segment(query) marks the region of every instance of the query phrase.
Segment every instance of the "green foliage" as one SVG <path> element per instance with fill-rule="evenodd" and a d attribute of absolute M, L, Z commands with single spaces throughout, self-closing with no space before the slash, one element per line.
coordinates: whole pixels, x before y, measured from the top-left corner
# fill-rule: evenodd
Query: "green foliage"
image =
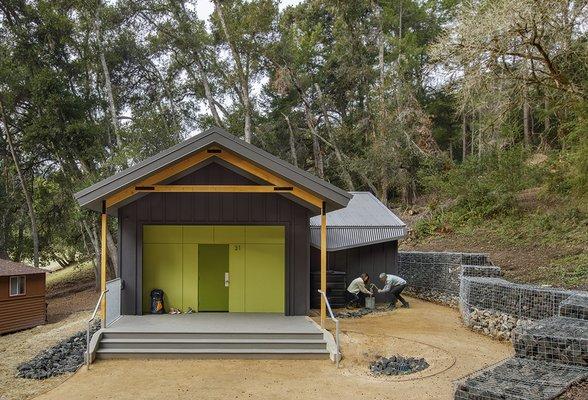
<path fill-rule="evenodd" d="M 520 190 L 530 187 L 537 183 L 530 168 L 525 164 L 525 153 L 520 147 L 506 151 L 487 153 L 480 160 L 472 158 L 468 159 L 459 166 L 455 166 L 446 171 L 436 174 L 422 177 L 425 187 L 437 196 L 437 201 L 441 202 L 450 199 L 450 209 L 471 219 L 480 220 L 504 214 L 516 212 L 515 196 Z"/>

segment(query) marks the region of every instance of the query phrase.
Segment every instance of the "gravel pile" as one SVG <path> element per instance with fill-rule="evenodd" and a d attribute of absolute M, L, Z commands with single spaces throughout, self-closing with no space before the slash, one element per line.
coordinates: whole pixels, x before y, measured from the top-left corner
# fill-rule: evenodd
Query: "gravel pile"
<path fill-rule="evenodd" d="M 24 363 L 19 366 L 17 376 L 23 378 L 40 380 L 67 373 L 75 372 L 85 362 L 86 340 L 86 331 L 81 331 L 67 339 L 48 349 L 39 354 L 29 361 Z M 99 329 L 99 324 L 95 324 L 91 331 L 91 335 Z"/>
<path fill-rule="evenodd" d="M 516 317 L 499 311 L 478 309 L 473 307 L 470 311 L 465 313 L 464 318 L 465 324 L 475 331 L 479 332 L 500 340 L 510 340 L 513 330 L 522 322 Z"/>
<path fill-rule="evenodd" d="M 429 365 L 424 358 L 417 358 L 398 356 L 393 356 L 388 358 L 384 357 L 381 357 L 370 365 L 371 372 L 375 375 L 405 375 L 421 371 L 429 367 Z"/>

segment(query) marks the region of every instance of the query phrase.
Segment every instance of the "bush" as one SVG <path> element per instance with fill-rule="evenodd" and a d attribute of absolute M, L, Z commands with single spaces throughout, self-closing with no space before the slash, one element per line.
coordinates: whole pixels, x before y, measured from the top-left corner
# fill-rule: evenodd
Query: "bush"
<path fill-rule="evenodd" d="M 438 197 L 440 203 L 448 199 L 452 200 L 451 210 L 461 215 L 466 219 L 482 219 L 510 213 L 516 211 L 516 195 L 520 190 L 531 187 L 537 183 L 536 174 L 533 173 L 533 168 L 525 164 L 526 152 L 520 148 L 516 148 L 506 151 L 489 153 L 480 159 L 474 158 L 467 159 L 464 163 L 439 174 L 431 175 L 422 178 L 428 192 Z M 453 216 L 453 220 L 461 220 L 460 216 Z"/>

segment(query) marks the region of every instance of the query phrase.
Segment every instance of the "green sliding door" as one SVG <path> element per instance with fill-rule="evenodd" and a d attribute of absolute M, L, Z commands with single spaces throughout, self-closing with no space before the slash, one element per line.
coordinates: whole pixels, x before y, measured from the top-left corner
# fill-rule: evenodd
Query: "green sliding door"
<path fill-rule="evenodd" d="M 198 311 L 229 311 L 229 287 L 225 285 L 225 274 L 229 274 L 229 245 L 223 244 L 203 244 L 198 246 Z"/>
<path fill-rule="evenodd" d="M 156 288 L 164 290 L 165 309 L 177 308 L 185 312 L 190 308 L 195 311 L 266 312 L 283 313 L 285 309 L 285 230 L 283 226 L 238 226 L 146 225 L 143 229 L 143 277 L 142 282 L 143 312 L 149 313 L 150 291 Z"/>

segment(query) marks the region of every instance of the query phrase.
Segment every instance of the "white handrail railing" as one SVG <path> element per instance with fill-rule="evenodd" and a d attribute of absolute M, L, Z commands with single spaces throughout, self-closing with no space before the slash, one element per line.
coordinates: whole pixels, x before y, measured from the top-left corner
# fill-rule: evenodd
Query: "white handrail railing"
<path fill-rule="evenodd" d="M 339 321 L 334 315 L 330 304 L 326 295 L 322 290 L 318 290 L 318 291 L 324 299 L 329 315 L 330 319 L 335 323 L 335 335 L 336 353 L 335 358 L 336 356 L 336 366 L 339 367 L 339 362 L 341 357 L 339 339 Z"/>
<path fill-rule="evenodd" d="M 88 369 L 91 362 L 90 353 L 90 338 L 91 324 L 92 322 L 95 318 L 100 305 L 103 298 L 109 290 L 107 289 L 103 291 L 102 291 L 96 305 L 92 315 L 91 317 L 87 322 L 86 348 L 86 359 L 87 367 Z"/>

